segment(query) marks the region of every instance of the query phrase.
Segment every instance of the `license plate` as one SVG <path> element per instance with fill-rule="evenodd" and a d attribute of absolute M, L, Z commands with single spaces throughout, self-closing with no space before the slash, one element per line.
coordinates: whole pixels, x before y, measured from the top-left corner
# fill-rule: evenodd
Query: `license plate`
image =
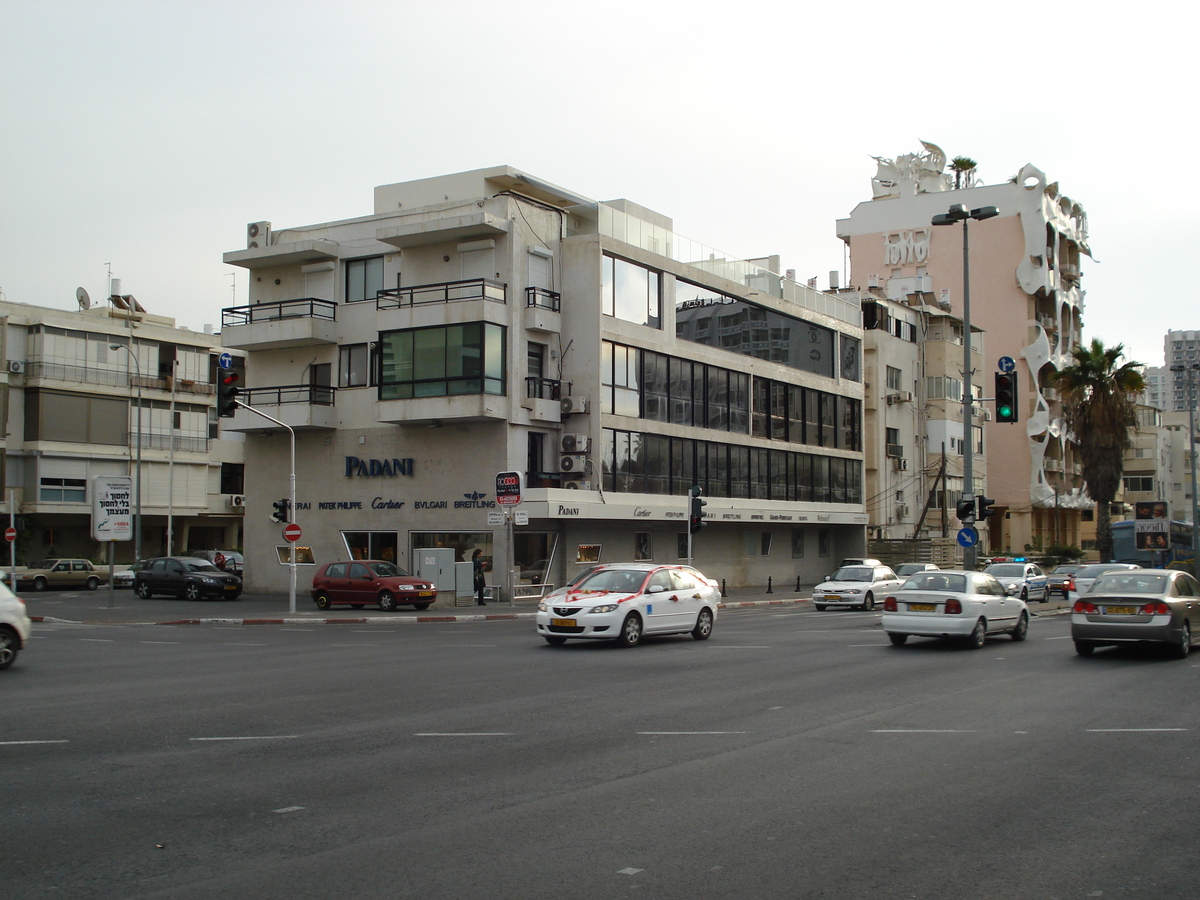
<path fill-rule="evenodd" d="M 936 610 L 936 605 L 931 603 L 911 603 L 907 605 L 909 611 L 927 612 L 932 612 Z"/>
<path fill-rule="evenodd" d="M 431 591 L 422 591 L 417 593 L 419 597 L 430 597 L 435 595 L 435 592 Z"/>
<path fill-rule="evenodd" d="M 236 590 L 238 586 L 234 585 L 228 584 L 224 586 L 224 589 L 228 591 Z"/>
<path fill-rule="evenodd" d="M 563 619 L 555 618 L 551 620 L 551 625 L 557 627 L 576 627 L 576 620 L 572 619 Z"/>
<path fill-rule="evenodd" d="M 1107 606 L 1105 609 L 1105 614 L 1112 615 L 1137 615 L 1137 607 L 1131 606 Z"/>
<path fill-rule="evenodd" d="M 839 601 L 843 599 L 841 595 L 833 594 L 824 595 L 824 599 L 830 601 Z"/>

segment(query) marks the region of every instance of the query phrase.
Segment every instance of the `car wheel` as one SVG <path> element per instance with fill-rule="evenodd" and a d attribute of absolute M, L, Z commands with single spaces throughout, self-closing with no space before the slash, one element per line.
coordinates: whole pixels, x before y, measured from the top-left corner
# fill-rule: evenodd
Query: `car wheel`
<path fill-rule="evenodd" d="M 321 592 L 315 596 L 314 601 L 317 607 L 322 610 L 326 610 L 330 608 L 331 603 L 327 593 Z"/>
<path fill-rule="evenodd" d="M 1095 649 L 1095 645 L 1091 642 L 1076 640 L 1074 642 L 1076 653 L 1081 656 L 1091 656 Z"/>
<path fill-rule="evenodd" d="M 984 646 L 986 639 L 986 623 L 984 619 L 980 618 L 977 622 L 973 630 L 967 639 L 967 646 L 971 649 L 980 649 Z"/>
<path fill-rule="evenodd" d="M 185 599 L 192 601 L 199 600 L 201 595 L 199 586 L 193 583 L 189 583 L 185 585 L 184 592 Z"/>
<path fill-rule="evenodd" d="M 86 589 L 90 591 L 94 591 L 98 589 L 99 583 L 99 579 L 94 576 L 87 578 Z"/>
<path fill-rule="evenodd" d="M 869 611 L 875 609 L 875 600 L 872 592 L 868 592 L 864 600 L 863 609 Z"/>
<path fill-rule="evenodd" d="M 558 635 L 543 635 L 546 642 L 553 646 L 561 646 L 566 643 L 567 639 L 566 637 Z"/>
<path fill-rule="evenodd" d="M 33 585 L 34 590 L 40 592 L 46 591 L 48 588 L 48 581 L 43 577 L 39 577 L 34 580 Z"/>
<path fill-rule="evenodd" d="M 642 635 L 642 620 L 635 614 L 629 614 L 623 622 L 619 636 L 617 640 L 619 645 L 625 647 L 634 647 L 640 642 Z"/>
<path fill-rule="evenodd" d="M 1190 654 L 1191 644 L 1190 623 L 1184 621 L 1179 643 L 1172 646 L 1172 656 L 1178 659 L 1184 659 Z"/>
<path fill-rule="evenodd" d="M 826 609 L 826 605 L 822 604 L 814 604 L 815 609 L 818 611 L 823 611 Z"/>
<path fill-rule="evenodd" d="M 147 583 L 143 581 L 136 584 L 136 592 L 139 597 L 143 599 L 150 599 L 153 595 L 153 594 Z"/>
<path fill-rule="evenodd" d="M 389 591 L 385 590 L 380 593 L 378 600 L 379 609 L 383 611 L 393 611 L 396 607 L 396 601 L 394 595 Z"/>
<path fill-rule="evenodd" d="M 0 628 L 0 669 L 6 669 L 12 665 L 18 655 L 19 649 L 19 640 L 16 633 L 7 628 Z"/>
<path fill-rule="evenodd" d="M 1022 611 L 1018 624 L 1011 633 L 1011 639 L 1015 642 L 1020 642 L 1025 640 L 1027 636 L 1029 621 L 1028 615 Z"/>
<path fill-rule="evenodd" d="M 888 637 L 891 643 L 895 646 L 900 646 L 904 645 L 908 637 L 908 634 L 892 633 L 888 633 Z"/>
<path fill-rule="evenodd" d="M 711 611 L 707 609 L 702 609 L 698 615 L 696 624 L 691 633 L 694 639 L 699 640 L 705 640 L 711 635 L 713 627 L 713 619 Z"/>
<path fill-rule="evenodd" d="M 422 602 L 414 604 L 415 609 L 419 611 L 422 610 L 429 609 L 430 603 L 426 602 Z"/>

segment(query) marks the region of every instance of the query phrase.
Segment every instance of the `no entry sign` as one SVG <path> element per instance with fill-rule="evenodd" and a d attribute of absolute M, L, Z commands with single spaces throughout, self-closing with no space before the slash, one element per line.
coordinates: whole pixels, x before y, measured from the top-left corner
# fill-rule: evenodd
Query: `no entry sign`
<path fill-rule="evenodd" d="M 292 542 L 298 541 L 302 535 L 300 525 L 293 523 L 286 525 L 283 531 L 283 536 L 287 541 Z"/>

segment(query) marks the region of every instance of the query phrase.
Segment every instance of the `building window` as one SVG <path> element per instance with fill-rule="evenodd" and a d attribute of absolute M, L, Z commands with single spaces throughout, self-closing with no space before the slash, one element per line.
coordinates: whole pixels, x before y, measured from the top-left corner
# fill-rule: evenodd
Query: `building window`
<path fill-rule="evenodd" d="M 769 556 L 771 551 L 772 546 L 773 532 L 762 532 L 760 535 L 760 550 L 761 556 Z"/>
<path fill-rule="evenodd" d="M 1128 492 L 1149 493 L 1154 492 L 1154 480 L 1153 476 L 1126 476 L 1123 478 L 1124 486 L 1124 490 Z"/>
<path fill-rule="evenodd" d="M 376 299 L 378 291 L 383 290 L 383 256 L 347 261 L 345 266 L 346 282 L 345 302 L 356 302 Z"/>
<path fill-rule="evenodd" d="M 791 532 L 791 557 L 797 559 L 803 559 L 805 555 L 805 531 L 801 528 L 793 528 Z"/>
<path fill-rule="evenodd" d="M 476 322 L 381 333 L 380 400 L 386 400 L 484 393 L 482 394 L 506 395 L 506 328 L 491 323 Z"/>
<path fill-rule="evenodd" d="M 903 389 L 902 384 L 902 372 L 898 367 L 886 366 L 886 386 L 889 391 L 899 391 Z"/>
<path fill-rule="evenodd" d="M 821 557 L 829 557 L 831 554 L 831 536 L 829 530 L 822 530 L 818 532 L 818 555 Z"/>
<path fill-rule="evenodd" d="M 652 538 L 651 533 L 634 533 L 634 559 L 638 561 L 653 561 Z"/>
<path fill-rule="evenodd" d="M 40 481 L 39 500 L 49 502 L 70 502 L 81 503 L 86 502 L 86 479 L 43 477 Z"/>
<path fill-rule="evenodd" d="M 946 376 L 932 376 L 927 378 L 927 399 L 946 399 L 956 401 L 962 401 L 962 384 L 961 380 Z"/>
<path fill-rule="evenodd" d="M 244 477 L 244 464 L 238 463 L 222 463 L 220 473 L 220 492 L 224 494 L 245 494 Z"/>
<path fill-rule="evenodd" d="M 367 343 L 339 347 L 339 387 L 353 387 L 366 386 L 370 383 L 369 374 L 369 353 Z"/>
<path fill-rule="evenodd" d="M 628 261 L 605 255 L 602 264 L 602 310 L 605 315 L 654 328 L 661 328 L 661 273 Z"/>

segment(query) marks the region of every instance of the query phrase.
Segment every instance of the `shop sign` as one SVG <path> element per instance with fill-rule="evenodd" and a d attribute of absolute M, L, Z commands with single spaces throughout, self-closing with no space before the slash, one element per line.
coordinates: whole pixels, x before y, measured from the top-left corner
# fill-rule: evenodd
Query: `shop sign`
<path fill-rule="evenodd" d="M 372 458 L 364 459 L 353 456 L 345 456 L 345 477 L 390 477 L 405 476 L 412 477 L 414 473 L 414 462 L 412 458 L 400 459 L 396 458 L 386 459 L 378 459 Z"/>

